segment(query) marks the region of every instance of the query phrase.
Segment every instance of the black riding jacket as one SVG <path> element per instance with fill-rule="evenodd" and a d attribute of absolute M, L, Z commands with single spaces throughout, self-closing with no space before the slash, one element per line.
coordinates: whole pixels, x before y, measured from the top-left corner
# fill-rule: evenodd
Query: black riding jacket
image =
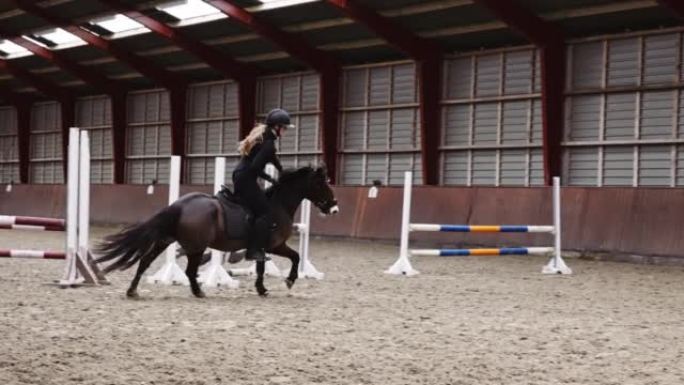
<path fill-rule="evenodd" d="M 257 176 L 272 183 L 274 182 L 273 178 L 264 171 L 265 166 L 269 163 L 274 165 L 278 172 L 282 172 L 283 168 L 276 154 L 276 146 L 275 141 L 277 138 L 276 134 L 269 128 L 264 132 L 262 142 L 254 144 L 248 155 L 242 157 L 235 170 L 234 174 L 240 174 L 252 176 L 256 179 Z"/>

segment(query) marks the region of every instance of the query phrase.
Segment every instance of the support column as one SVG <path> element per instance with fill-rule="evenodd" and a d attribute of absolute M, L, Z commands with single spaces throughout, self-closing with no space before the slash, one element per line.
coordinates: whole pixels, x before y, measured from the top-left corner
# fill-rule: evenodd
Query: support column
<path fill-rule="evenodd" d="M 187 86 L 178 86 L 170 89 L 171 124 L 172 154 L 183 157 L 185 156 L 186 148 L 185 144 L 186 136 L 186 104 Z M 181 164 L 181 171 L 180 182 L 181 184 L 185 181 L 184 169 Z"/>
<path fill-rule="evenodd" d="M 113 154 L 114 166 L 114 184 L 125 184 L 125 170 L 126 138 L 127 108 L 126 93 L 115 93 L 111 95 L 112 125 Z"/>
<path fill-rule="evenodd" d="M 66 182 L 68 153 L 69 133 L 70 128 L 74 126 L 75 122 L 75 101 L 71 98 L 67 98 L 60 100 L 61 116 L 62 149 L 62 159 L 65 184 Z"/>
<path fill-rule="evenodd" d="M 541 70 L 542 92 L 542 114 L 543 130 L 542 134 L 543 144 L 544 174 L 544 183 L 547 187 L 553 184 L 553 176 L 561 176 L 562 154 L 561 144 L 564 121 L 564 100 L 565 70 L 565 47 L 563 41 L 541 47 Z"/>
<path fill-rule="evenodd" d="M 17 114 L 18 151 L 19 153 L 19 163 L 20 183 L 25 184 L 30 183 L 30 124 L 32 103 L 20 103 L 15 106 Z"/>
<path fill-rule="evenodd" d="M 256 121 L 256 78 L 252 76 L 246 77 L 238 82 L 238 100 L 239 118 L 240 122 L 239 125 L 239 141 L 246 137 L 253 127 Z"/>
<path fill-rule="evenodd" d="M 423 183 L 426 185 L 439 185 L 439 150 L 440 132 L 441 128 L 440 123 L 441 67 L 441 59 L 438 55 L 432 58 L 417 62 L 417 73 L 419 77 L 419 81 L 420 93 L 419 97 L 420 103 L 421 156 L 423 173 Z"/>
<path fill-rule="evenodd" d="M 321 73 L 321 81 L 320 108 L 322 112 L 321 127 L 323 156 L 331 183 L 335 185 L 338 175 L 338 128 L 339 122 L 338 115 L 339 111 L 340 79 L 340 71 L 338 67 L 327 69 Z"/>

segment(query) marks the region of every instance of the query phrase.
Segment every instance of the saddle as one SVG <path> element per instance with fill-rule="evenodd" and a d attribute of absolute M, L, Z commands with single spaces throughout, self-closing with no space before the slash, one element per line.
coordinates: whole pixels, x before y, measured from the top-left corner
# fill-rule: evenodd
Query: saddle
<path fill-rule="evenodd" d="M 223 207 L 224 223 L 228 224 L 229 222 L 228 214 L 229 209 L 238 206 L 244 210 L 245 214 L 245 221 L 247 225 L 251 227 L 254 219 L 254 215 L 245 203 L 241 197 L 233 193 L 228 186 L 222 185 L 220 191 L 216 194 L 214 196 Z M 240 262 L 245 256 L 244 250 L 241 252 L 231 252 L 229 260 L 230 264 Z M 270 229 L 272 233 L 277 227 L 274 223 Z"/>
<path fill-rule="evenodd" d="M 233 208 L 237 206 L 241 207 L 246 213 L 246 219 L 247 223 L 251 223 L 253 216 L 252 212 L 241 197 L 232 192 L 228 186 L 224 184 L 221 186 L 221 190 L 216 194 L 214 196 L 224 208 L 224 223 L 228 223 L 227 213 L 229 208 Z"/>

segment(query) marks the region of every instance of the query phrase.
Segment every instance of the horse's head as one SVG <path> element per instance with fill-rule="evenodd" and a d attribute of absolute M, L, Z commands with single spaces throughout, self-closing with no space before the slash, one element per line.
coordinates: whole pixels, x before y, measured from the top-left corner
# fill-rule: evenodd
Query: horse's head
<path fill-rule="evenodd" d="M 325 167 L 310 168 L 312 169 L 308 176 L 308 181 L 305 198 L 309 200 L 325 215 L 333 215 L 339 213 L 339 208 L 333 192 L 329 184 L 329 180 L 327 176 L 327 172 Z"/>
<path fill-rule="evenodd" d="M 285 170 L 279 177 L 279 185 L 286 187 L 286 189 L 293 188 L 302 193 L 298 199 L 309 199 L 324 215 L 337 214 L 339 210 L 334 194 L 329 184 L 325 167 L 315 167 L 308 166 L 295 169 Z M 272 194 L 274 190 L 269 190 L 266 194 Z M 297 207 L 301 201 L 297 201 L 296 203 Z"/>

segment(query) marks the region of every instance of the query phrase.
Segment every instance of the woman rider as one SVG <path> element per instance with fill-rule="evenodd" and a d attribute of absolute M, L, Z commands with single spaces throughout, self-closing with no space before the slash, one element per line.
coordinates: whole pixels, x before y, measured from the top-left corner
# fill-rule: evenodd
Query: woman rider
<path fill-rule="evenodd" d="M 275 109 L 268 113 L 264 124 L 259 124 L 254 127 L 245 139 L 240 142 L 239 147 L 241 158 L 232 175 L 235 193 L 240 196 L 252 213 L 252 223 L 249 234 L 246 260 L 266 261 L 265 248 L 269 239 L 272 222 L 268 201 L 264 192 L 257 183 L 257 176 L 274 184 L 275 180 L 263 170 L 268 163 L 273 164 L 278 171 L 282 173 L 282 166 L 276 154 L 276 147 L 275 140 L 280 137 L 285 129 L 292 127 L 289 114 L 285 110 Z"/>

